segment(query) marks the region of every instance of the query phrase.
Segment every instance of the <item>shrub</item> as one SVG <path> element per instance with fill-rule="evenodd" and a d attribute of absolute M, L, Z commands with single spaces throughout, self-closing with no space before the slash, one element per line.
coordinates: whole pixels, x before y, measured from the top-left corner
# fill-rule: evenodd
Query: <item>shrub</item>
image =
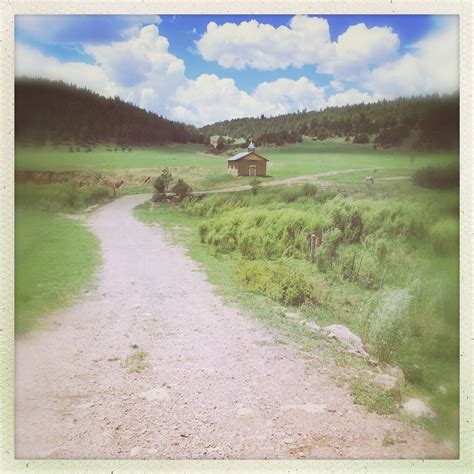
<path fill-rule="evenodd" d="M 459 168 L 454 166 L 446 167 L 430 167 L 421 168 L 413 174 L 412 179 L 417 185 L 428 188 L 437 189 L 459 187 Z"/>
<path fill-rule="evenodd" d="M 250 183 L 251 191 L 253 195 L 256 195 L 260 187 L 262 182 L 260 179 L 255 178 L 250 181 Z"/>
<path fill-rule="evenodd" d="M 246 285 L 254 291 L 260 292 L 284 304 L 293 305 L 300 305 L 312 295 L 312 287 L 301 272 L 289 269 L 281 263 L 271 263 L 263 261 L 242 261 L 238 268 L 238 281 Z"/>
<path fill-rule="evenodd" d="M 370 319 L 370 325 L 369 336 L 371 343 L 374 347 L 378 357 L 381 362 L 390 362 L 395 352 L 402 344 L 406 336 L 406 316 L 410 300 L 410 296 L 407 289 L 393 289 L 384 291 L 381 299 L 375 311 Z"/>
<path fill-rule="evenodd" d="M 180 178 L 172 189 L 172 192 L 177 196 L 180 201 L 182 201 L 191 194 L 192 190 L 191 186 L 187 183 L 185 182 L 181 179 Z"/>
<path fill-rule="evenodd" d="M 309 197 L 313 197 L 318 192 L 318 188 L 316 185 L 309 183 L 305 183 L 302 188 L 302 192 L 304 196 Z"/>
<path fill-rule="evenodd" d="M 365 144 L 371 142 L 367 133 L 359 133 L 361 134 L 356 134 L 353 140 L 353 143 L 356 144 Z"/>

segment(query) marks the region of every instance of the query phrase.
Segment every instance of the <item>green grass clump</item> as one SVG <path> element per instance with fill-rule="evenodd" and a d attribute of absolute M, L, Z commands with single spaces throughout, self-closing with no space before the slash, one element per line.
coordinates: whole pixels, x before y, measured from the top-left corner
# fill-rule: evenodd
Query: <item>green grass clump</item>
<path fill-rule="evenodd" d="M 15 328 L 17 333 L 22 333 L 34 327 L 41 316 L 48 314 L 69 303 L 74 295 L 83 290 L 90 287 L 93 274 L 98 262 L 98 240 L 79 222 L 57 216 L 52 213 L 20 207 L 16 209 L 15 236 Z"/>
<path fill-rule="evenodd" d="M 304 303 L 304 301 L 311 297 L 312 289 L 311 285 L 305 278 L 301 272 L 287 268 L 283 263 L 271 263 L 263 261 L 248 261 L 242 260 L 238 268 L 237 277 L 239 282 L 243 283 L 253 290 L 267 295 L 270 297 L 287 305 L 298 306 Z"/>
<path fill-rule="evenodd" d="M 375 383 L 373 383 L 356 379 L 351 382 L 350 387 L 350 392 L 353 397 L 354 403 L 366 406 L 368 410 L 380 414 L 391 414 L 397 412 L 398 404 L 397 396 L 390 392 L 385 391 Z"/>
<path fill-rule="evenodd" d="M 131 373 L 138 373 L 142 371 L 146 368 L 150 367 L 150 365 L 147 361 L 148 356 L 148 352 L 143 351 L 138 345 L 134 344 L 130 346 L 133 351 L 125 360 L 122 364 L 122 368 L 126 369 Z"/>

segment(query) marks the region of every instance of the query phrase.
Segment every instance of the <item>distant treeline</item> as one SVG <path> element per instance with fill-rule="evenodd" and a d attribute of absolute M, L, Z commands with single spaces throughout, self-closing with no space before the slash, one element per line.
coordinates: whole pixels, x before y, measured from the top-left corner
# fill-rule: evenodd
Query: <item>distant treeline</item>
<path fill-rule="evenodd" d="M 257 145 L 270 144 L 281 145 L 298 141 L 305 135 L 320 140 L 332 137 L 345 137 L 347 141 L 351 140 L 355 143 L 364 143 L 373 142 L 376 147 L 386 148 L 399 147 L 408 136 L 414 136 L 413 147 L 420 150 L 442 149 L 456 147 L 459 139 L 459 95 L 431 95 L 423 97 L 403 98 L 391 101 L 386 100 L 371 104 L 362 104 L 339 107 L 329 107 L 322 111 L 305 111 L 273 117 L 245 118 L 222 121 L 202 127 L 200 131 L 206 135 L 217 135 L 244 138 L 252 137 Z"/>
<path fill-rule="evenodd" d="M 204 143 L 209 140 L 194 127 L 168 120 L 154 113 L 146 111 L 119 98 L 106 98 L 94 92 L 58 81 L 20 78 L 15 82 L 15 132 L 17 141 L 35 144 L 51 144 L 72 143 L 86 145 L 101 142 L 122 145 L 161 145 L 167 143 L 183 143 L 187 142 Z"/>

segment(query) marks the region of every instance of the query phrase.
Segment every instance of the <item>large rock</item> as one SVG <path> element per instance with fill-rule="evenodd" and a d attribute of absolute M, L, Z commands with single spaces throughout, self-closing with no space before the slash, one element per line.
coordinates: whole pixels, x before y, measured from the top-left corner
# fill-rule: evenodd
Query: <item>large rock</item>
<path fill-rule="evenodd" d="M 436 416 L 432 409 L 425 404 L 422 400 L 418 399 L 410 399 L 402 405 L 402 411 L 407 414 L 413 416 L 417 418 L 423 417 L 432 418 Z"/>
<path fill-rule="evenodd" d="M 386 371 L 388 374 L 396 378 L 398 381 L 400 383 L 405 381 L 405 377 L 403 371 L 397 366 L 387 366 Z"/>
<path fill-rule="evenodd" d="M 336 339 L 351 352 L 357 355 L 365 358 L 369 357 L 369 356 L 365 349 L 361 339 L 356 335 L 351 332 L 348 328 L 342 325 L 337 324 L 331 325 L 324 328 L 324 332 L 326 333 L 327 337 Z"/>

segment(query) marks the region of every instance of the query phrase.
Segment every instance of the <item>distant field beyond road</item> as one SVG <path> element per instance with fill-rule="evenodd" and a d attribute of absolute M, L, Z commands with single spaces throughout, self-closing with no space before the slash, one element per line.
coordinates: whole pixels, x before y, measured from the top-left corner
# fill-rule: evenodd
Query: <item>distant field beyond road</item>
<path fill-rule="evenodd" d="M 247 184 L 250 179 L 233 177 L 227 173 L 227 154 L 216 156 L 206 153 L 208 147 L 192 144 L 148 148 L 141 148 L 130 151 L 110 151 L 104 146 L 95 148 L 91 151 L 69 152 L 67 146 L 34 148 L 30 147 L 17 147 L 16 156 L 16 170 L 68 171 L 94 171 L 113 174 L 129 173 L 150 176 L 158 175 L 162 168 L 170 168 L 173 174 L 186 180 L 197 190 L 208 190 Z M 430 165 L 446 165 L 457 161 L 457 153 L 413 153 L 406 151 L 377 151 L 366 145 L 355 145 L 336 139 L 317 141 L 306 139 L 302 143 L 280 147 L 261 147 L 258 152 L 270 160 L 268 168 L 269 177 L 264 180 L 282 179 L 348 169 L 374 170 L 382 168 L 384 177 L 409 175 L 417 168 Z M 340 177 L 345 181 L 355 178 L 346 175 Z M 330 180 L 339 180 L 336 174 Z M 368 170 L 363 173 L 371 174 Z"/>

